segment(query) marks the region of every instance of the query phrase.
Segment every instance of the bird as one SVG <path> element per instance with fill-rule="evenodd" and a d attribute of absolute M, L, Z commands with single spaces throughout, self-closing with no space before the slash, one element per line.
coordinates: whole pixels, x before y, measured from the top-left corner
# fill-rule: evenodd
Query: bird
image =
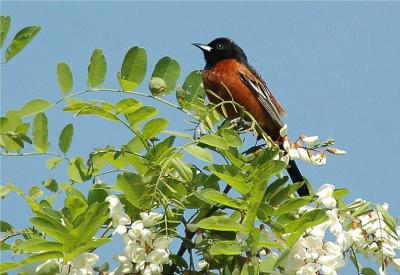
<path fill-rule="evenodd" d="M 275 141 L 282 146 L 280 131 L 284 125 L 283 116 L 286 114 L 284 109 L 273 95 L 262 77 L 248 61 L 246 54 L 240 46 L 231 39 L 224 37 L 220 37 L 215 39 L 208 44 L 196 43 L 191 44 L 203 51 L 205 62 L 205 66 L 203 72 L 203 85 L 210 103 L 217 104 L 223 101 L 233 101 L 240 105 L 254 117 L 265 133 Z M 304 179 L 295 161 L 289 159 L 289 164 L 286 169 L 293 183 L 302 182 Z M 240 118 L 240 111 L 231 104 L 226 104 L 224 107 L 227 118 L 233 120 Z M 310 192 L 305 182 L 297 191 L 300 196 L 309 196 Z"/>

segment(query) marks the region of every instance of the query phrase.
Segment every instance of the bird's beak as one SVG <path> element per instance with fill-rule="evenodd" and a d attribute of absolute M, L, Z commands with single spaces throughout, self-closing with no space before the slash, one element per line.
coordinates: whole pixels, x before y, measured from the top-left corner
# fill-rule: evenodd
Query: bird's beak
<path fill-rule="evenodd" d="M 208 45 L 199 43 L 192 43 L 193 46 L 197 47 L 203 51 L 204 52 L 210 52 L 212 49 L 213 48 Z"/>

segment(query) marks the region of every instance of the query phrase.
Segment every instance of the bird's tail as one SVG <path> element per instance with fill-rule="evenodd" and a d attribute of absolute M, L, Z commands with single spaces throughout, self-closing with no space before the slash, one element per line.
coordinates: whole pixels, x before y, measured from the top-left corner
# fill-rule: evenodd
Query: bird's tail
<path fill-rule="evenodd" d="M 289 160 L 289 165 L 286 169 L 293 183 L 304 181 L 304 178 L 303 177 L 295 161 L 293 160 Z M 297 193 L 301 196 L 306 196 L 310 195 L 310 193 L 306 183 L 304 182 L 304 183 L 297 191 Z"/>

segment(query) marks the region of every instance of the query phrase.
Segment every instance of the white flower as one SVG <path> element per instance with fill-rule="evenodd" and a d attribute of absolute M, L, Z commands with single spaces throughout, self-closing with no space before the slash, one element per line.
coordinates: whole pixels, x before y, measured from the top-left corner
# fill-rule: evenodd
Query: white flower
<path fill-rule="evenodd" d="M 162 266 L 162 265 L 150 263 L 150 264 L 146 266 L 141 274 L 146 275 L 156 275 L 161 274 L 163 269 Z"/>
<path fill-rule="evenodd" d="M 318 190 L 316 194 L 319 198 L 317 201 L 318 201 L 327 207 L 335 207 L 336 205 L 336 201 L 334 197 L 333 198 L 333 193 L 335 189 L 335 186 L 330 184 L 323 184 Z"/>
<path fill-rule="evenodd" d="M 296 149 L 294 149 L 290 148 L 290 144 L 289 146 L 289 150 L 288 148 L 287 151 L 291 159 L 300 159 L 300 155 L 298 150 Z M 284 146 L 285 150 L 286 150 L 286 149 Z M 285 142 L 284 145 L 285 146 Z"/>
<path fill-rule="evenodd" d="M 315 275 L 320 268 L 320 265 L 315 263 L 307 263 L 307 264 L 301 267 L 296 273 L 296 275 Z"/>
<path fill-rule="evenodd" d="M 323 238 L 325 235 L 326 230 L 329 228 L 330 224 L 330 222 L 328 221 L 310 228 L 305 231 L 312 236 L 320 238 Z"/>
<path fill-rule="evenodd" d="M 314 165 L 321 166 L 326 164 L 326 154 L 323 152 L 320 152 L 316 153 L 317 154 L 311 156 L 311 161 Z"/>
<path fill-rule="evenodd" d="M 312 162 L 311 161 L 309 154 L 307 150 L 303 148 L 297 148 L 297 151 L 299 155 L 300 159 L 308 162 Z"/>
<path fill-rule="evenodd" d="M 164 216 L 158 213 L 152 212 L 147 213 L 143 212 L 139 214 L 140 215 L 143 221 L 143 223 L 145 227 L 149 227 L 153 226 L 159 222 L 162 218 Z"/>
<path fill-rule="evenodd" d="M 92 270 L 94 265 L 98 261 L 99 257 L 99 256 L 93 253 L 81 253 L 83 254 L 78 254 L 72 261 L 72 265 L 74 268 L 81 269 L 85 269 Z"/>
<path fill-rule="evenodd" d="M 169 253 L 164 249 L 157 249 L 159 248 L 152 250 L 146 257 L 146 262 L 148 262 L 158 264 L 164 264 L 168 262 L 169 260 Z"/>
<path fill-rule="evenodd" d="M 336 207 L 335 209 L 329 210 L 326 211 L 327 216 L 328 214 L 330 225 L 330 232 L 336 236 L 341 232 L 342 232 L 342 225 L 339 220 L 338 214 L 338 210 Z"/>
<path fill-rule="evenodd" d="M 172 241 L 172 238 L 165 236 L 157 238 L 153 242 L 153 246 L 156 248 L 167 249 Z"/>
<path fill-rule="evenodd" d="M 109 204 L 110 211 L 110 215 L 112 219 L 112 224 L 115 229 L 114 233 L 113 234 L 117 233 L 121 235 L 125 233 L 127 229 L 125 225 L 131 224 L 131 220 L 124 210 L 124 206 L 121 203 L 117 196 L 113 195 L 109 195 L 105 200 L 110 203 Z"/>
<path fill-rule="evenodd" d="M 131 228 L 128 232 L 129 237 L 131 237 L 133 239 L 137 239 L 141 237 L 143 229 L 144 229 L 144 225 L 142 221 L 140 220 L 139 220 L 132 223 Z"/>
<path fill-rule="evenodd" d="M 388 203 L 384 203 L 383 202 L 382 207 L 385 211 L 388 211 L 389 207 L 389 204 Z"/>
<path fill-rule="evenodd" d="M 67 263 L 62 266 L 60 274 L 65 275 L 92 275 L 94 274 L 93 267 L 99 258 L 96 254 L 92 253 L 81 253 L 83 254 L 78 254 L 72 261 Z"/>
<path fill-rule="evenodd" d="M 305 145 L 309 147 L 313 147 L 318 141 L 319 140 L 318 136 L 303 136 L 302 135 L 301 140 Z"/>
<path fill-rule="evenodd" d="M 396 271 L 400 271 L 400 258 L 394 258 L 393 260 L 392 258 L 392 263 L 394 266 L 396 270 Z"/>

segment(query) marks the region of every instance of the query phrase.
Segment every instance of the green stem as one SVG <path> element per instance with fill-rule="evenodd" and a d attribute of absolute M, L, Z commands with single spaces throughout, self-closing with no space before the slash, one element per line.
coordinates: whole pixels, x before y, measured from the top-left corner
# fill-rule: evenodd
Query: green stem
<path fill-rule="evenodd" d="M 135 95 L 152 99 L 160 102 L 176 109 L 183 112 L 188 115 L 194 118 L 193 114 L 179 106 L 162 98 L 156 96 L 152 96 L 152 95 L 139 92 L 125 92 L 121 90 L 108 88 L 99 88 L 101 89 L 84 90 L 70 95 L 63 98 L 62 98 L 55 103 L 56 105 L 63 101 L 65 101 L 65 99 L 72 98 L 83 94 L 90 93 L 96 93 L 100 92 L 111 93 L 117 93 L 127 95 Z"/>
<path fill-rule="evenodd" d="M 56 156 L 66 160 L 70 163 L 71 163 L 70 159 L 66 157 L 67 156 L 61 154 L 49 152 L 38 152 L 20 153 L 8 153 L 0 152 L 1 157 L 2 156 L 13 157 L 19 157 L 32 156 L 45 155 L 52 156 Z"/>

